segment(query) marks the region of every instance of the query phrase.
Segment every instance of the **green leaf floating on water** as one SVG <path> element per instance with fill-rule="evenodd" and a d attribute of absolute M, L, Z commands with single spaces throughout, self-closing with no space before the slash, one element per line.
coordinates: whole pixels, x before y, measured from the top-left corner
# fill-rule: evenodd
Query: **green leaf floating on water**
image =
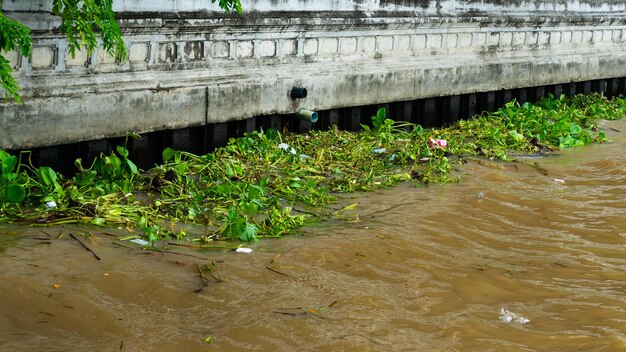
<path fill-rule="evenodd" d="M 171 160 L 178 152 L 171 148 L 167 147 L 162 152 L 162 158 L 164 163 L 165 163 Z"/>
<path fill-rule="evenodd" d="M 580 134 L 582 132 L 582 128 L 577 124 L 575 123 L 571 123 L 569 129 L 571 134 Z"/>
<path fill-rule="evenodd" d="M 129 154 L 129 151 L 125 148 L 117 145 L 116 150 L 123 158 L 128 158 Z"/>
<path fill-rule="evenodd" d="M 7 186 L 6 191 L 6 198 L 7 202 L 12 203 L 21 203 L 26 197 L 26 192 L 23 186 L 22 186 L 18 184 L 11 184 Z"/>
<path fill-rule="evenodd" d="M 258 228 L 254 225 L 248 222 L 245 222 L 244 226 L 239 230 L 239 239 L 243 241 L 249 242 L 257 240 L 257 238 L 256 234 L 258 230 Z"/>
<path fill-rule="evenodd" d="M 524 140 L 524 136 L 515 130 L 510 130 L 509 133 L 512 137 L 519 141 L 523 141 Z"/>
<path fill-rule="evenodd" d="M 138 168 L 131 160 L 127 159 L 125 159 L 125 161 L 129 168 L 132 174 L 137 174 L 138 172 Z"/>
<path fill-rule="evenodd" d="M 5 156 L 0 160 L 2 173 L 4 175 L 11 173 L 14 171 L 17 164 L 17 158 L 16 156 L 8 155 L 10 156 Z M 5 153 L 7 152 L 1 151 Z"/>
<path fill-rule="evenodd" d="M 41 182 L 49 186 L 58 184 L 57 183 L 57 177 L 56 172 L 54 172 L 52 168 L 45 166 L 43 166 L 37 169 L 37 173 Z"/>

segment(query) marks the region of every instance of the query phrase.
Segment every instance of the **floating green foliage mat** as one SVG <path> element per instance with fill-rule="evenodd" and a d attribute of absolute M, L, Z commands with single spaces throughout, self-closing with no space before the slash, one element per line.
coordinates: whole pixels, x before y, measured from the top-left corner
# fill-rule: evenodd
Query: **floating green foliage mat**
<path fill-rule="evenodd" d="M 76 160 L 78 171 L 72 179 L 65 179 L 48 167 L 32 168 L 25 152 L 16 157 L 0 150 L 0 221 L 42 224 L 83 223 L 141 229 L 141 236 L 150 241 L 193 234 L 196 239 L 209 241 L 222 238 L 252 241 L 260 237 L 279 237 L 294 232 L 306 222 L 327 218 L 334 213 L 326 206 L 334 201 L 336 194 L 370 190 L 407 181 L 423 184 L 456 181 L 449 176 L 454 164 L 463 162 L 467 156 L 509 160 L 517 153 L 548 153 L 555 149 L 605 141 L 605 137 L 593 121 L 600 119 L 617 119 L 626 115 L 626 100 L 606 98 L 597 94 L 585 96 L 546 98 L 536 104 L 511 102 L 493 113 L 484 113 L 442 129 L 425 129 L 420 126 L 388 119 L 383 109 L 372 117 L 372 123 L 356 133 L 340 131 L 334 127 L 326 131 L 311 131 L 305 134 L 282 134 L 274 130 L 249 133 L 210 154 L 200 156 L 167 148 L 163 152 L 163 164 L 142 173 L 129 158 L 128 150 L 120 146 L 106 155 L 102 155 L 89 167 Z"/>

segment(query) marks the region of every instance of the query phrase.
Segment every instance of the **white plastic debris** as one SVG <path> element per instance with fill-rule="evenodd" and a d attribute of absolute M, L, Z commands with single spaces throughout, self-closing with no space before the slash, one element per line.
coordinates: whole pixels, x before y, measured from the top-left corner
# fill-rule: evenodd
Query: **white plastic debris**
<path fill-rule="evenodd" d="M 312 159 L 312 157 L 308 155 L 304 154 L 300 154 L 299 157 L 301 159 Z"/>
<path fill-rule="evenodd" d="M 441 139 L 439 139 L 429 138 L 429 146 L 431 149 L 438 148 L 444 148 L 444 149 L 448 147 L 448 143 L 447 140 Z"/>
<path fill-rule="evenodd" d="M 250 248 L 240 247 L 236 249 L 235 252 L 240 253 L 250 253 L 254 251 Z"/>
<path fill-rule="evenodd" d="M 565 180 L 556 178 L 554 180 L 555 183 L 564 184 L 565 182 Z"/>
<path fill-rule="evenodd" d="M 131 240 L 130 241 L 130 242 L 140 245 L 145 246 L 149 245 L 149 242 L 146 241 L 141 239 L 133 239 Z"/>
<path fill-rule="evenodd" d="M 530 320 L 524 317 L 510 311 L 504 308 L 501 308 L 500 315 L 499 319 L 507 323 L 512 323 L 512 322 L 520 324 L 525 324 L 529 322 Z"/>
<path fill-rule="evenodd" d="M 388 150 L 385 148 L 376 148 L 372 150 L 373 153 L 378 154 L 384 153 Z"/>
<path fill-rule="evenodd" d="M 477 198 L 479 199 L 483 199 L 484 197 L 484 196 L 483 192 L 478 192 L 477 194 Z"/>
<path fill-rule="evenodd" d="M 296 150 L 287 144 L 285 143 L 280 143 L 278 146 L 278 148 L 286 151 L 292 154 L 296 154 Z"/>
<path fill-rule="evenodd" d="M 54 208 L 57 206 L 57 203 L 53 200 L 46 202 L 44 205 L 47 211 L 48 210 Z"/>

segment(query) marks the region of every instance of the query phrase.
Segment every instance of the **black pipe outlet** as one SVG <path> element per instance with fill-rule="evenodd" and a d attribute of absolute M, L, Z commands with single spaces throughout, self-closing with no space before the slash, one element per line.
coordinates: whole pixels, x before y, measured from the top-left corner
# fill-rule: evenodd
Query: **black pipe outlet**
<path fill-rule="evenodd" d="M 306 98 L 307 96 L 307 89 L 302 87 L 293 87 L 290 94 L 292 100 L 293 99 Z"/>

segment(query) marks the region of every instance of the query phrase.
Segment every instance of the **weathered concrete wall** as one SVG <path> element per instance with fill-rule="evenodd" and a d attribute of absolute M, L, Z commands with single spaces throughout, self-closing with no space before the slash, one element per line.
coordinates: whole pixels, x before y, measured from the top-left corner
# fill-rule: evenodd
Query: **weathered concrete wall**
<path fill-rule="evenodd" d="M 114 0 L 129 51 L 129 61 L 118 66 L 101 50 L 90 57 L 81 52 L 73 59 L 67 54 L 67 42 L 55 30 L 59 20 L 48 14 L 51 2 L 44 0 L 31 1 L 4 0 L 3 10 L 10 16 L 22 20 L 34 29 L 35 42 L 31 58 L 8 53 L 23 91 L 24 106 L 0 101 L 0 148 L 18 149 L 118 136 L 128 131 L 143 132 L 207 124 L 262 115 L 292 113 L 301 108 L 324 109 L 418 99 L 428 97 L 626 76 L 626 2 L 613 0 L 563 1 L 481 0 L 362 0 L 358 1 L 308 0 L 252 0 L 243 2 L 246 13 L 242 16 L 223 14 L 207 0 Z M 310 95 L 295 102 L 288 97 L 292 86 L 305 86 Z"/>

